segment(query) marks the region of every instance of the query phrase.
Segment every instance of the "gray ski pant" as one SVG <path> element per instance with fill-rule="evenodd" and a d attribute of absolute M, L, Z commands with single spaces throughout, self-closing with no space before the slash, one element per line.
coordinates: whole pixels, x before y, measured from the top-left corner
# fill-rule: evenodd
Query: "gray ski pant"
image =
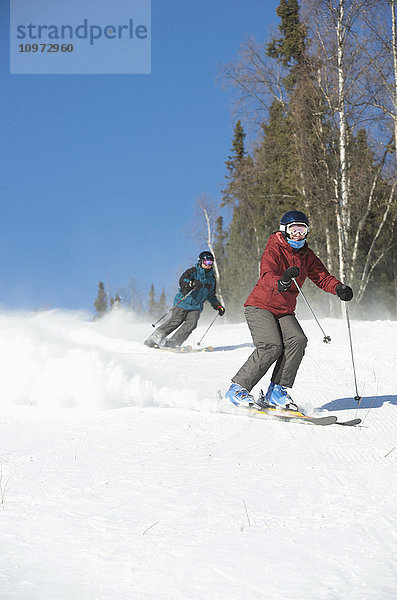
<path fill-rule="evenodd" d="M 272 364 L 276 362 L 271 379 L 275 383 L 287 387 L 292 387 L 307 344 L 307 339 L 295 316 L 289 315 L 277 318 L 267 310 L 256 307 L 248 306 L 244 312 L 247 323 L 251 332 L 255 349 L 244 364 L 232 379 L 233 382 L 237 383 L 249 391 L 256 385 L 268 370 Z"/>
<path fill-rule="evenodd" d="M 176 329 L 179 328 L 176 332 L 170 339 L 177 345 L 181 345 L 188 338 L 191 333 L 197 326 L 201 311 L 199 310 L 187 310 L 177 306 L 172 309 L 171 315 L 165 323 L 157 328 L 149 338 L 151 340 L 160 345 L 162 344 L 166 337 Z"/>

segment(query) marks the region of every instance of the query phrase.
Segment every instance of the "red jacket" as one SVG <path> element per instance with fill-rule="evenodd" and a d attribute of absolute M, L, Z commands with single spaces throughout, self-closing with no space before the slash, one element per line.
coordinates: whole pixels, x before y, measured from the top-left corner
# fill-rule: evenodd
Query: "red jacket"
<path fill-rule="evenodd" d="M 335 287 L 341 282 L 329 273 L 325 266 L 309 247 L 305 244 L 303 248 L 297 251 L 292 249 L 280 231 L 270 235 L 267 245 L 262 256 L 260 277 L 244 306 L 253 306 L 266 309 L 276 317 L 294 313 L 299 292 L 293 281 L 290 288 L 284 292 L 278 292 L 278 281 L 285 270 L 289 267 L 298 265 L 300 272 L 296 279 L 300 288 L 308 276 L 318 287 L 327 292 L 335 294 Z"/>

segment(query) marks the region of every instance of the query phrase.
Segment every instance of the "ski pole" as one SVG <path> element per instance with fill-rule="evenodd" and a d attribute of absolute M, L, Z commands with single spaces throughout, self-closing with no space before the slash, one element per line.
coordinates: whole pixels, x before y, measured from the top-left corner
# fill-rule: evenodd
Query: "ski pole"
<path fill-rule="evenodd" d="M 317 323 L 324 336 L 323 341 L 324 343 L 328 343 L 332 342 L 330 336 L 326 335 L 317 318 L 314 312 L 306 298 L 302 290 L 293 276 L 292 279 L 294 282 L 299 292 L 302 296 L 307 306 L 311 312 Z"/>
<path fill-rule="evenodd" d="M 219 315 L 219 313 L 217 313 L 213 320 L 211 322 L 207 329 L 203 335 L 199 342 L 197 342 L 197 344 L 199 347 L 203 339 L 215 321 L 216 319 Z"/>
<path fill-rule="evenodd" d="M 179 301 L 152 325 L 152 327 L 154 327 L 163 319 L 177 306 L 185 299 L 195 290 L 193 289 L 186 294 L 186 295 L 182 297 L 180 301 Z"/>
<path fill-rule="evenodd" d="M 348 308 L 346 302 L 345 307 L 345 311 L 348 328 L 350 346 L 352 362 L 355 386 L 356 395 L 354 398 L 357 402 L 361 402 L 361 397 L 358 392 L 356 373 L 354 358 L 352 339 L 351 332 L 350 322 Z"/>

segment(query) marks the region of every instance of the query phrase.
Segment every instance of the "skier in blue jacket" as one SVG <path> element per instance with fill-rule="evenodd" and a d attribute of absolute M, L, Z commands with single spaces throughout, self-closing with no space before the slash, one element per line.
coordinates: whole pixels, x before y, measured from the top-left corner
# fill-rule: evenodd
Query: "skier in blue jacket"
<path fill-rule="evenodd" d="M 225 309 L 220 303 L 216 296 L 216 282 L 213 270 L 214 257 L 211 252 L 205 251 L 200 253 L 196 265 L 186 270 L 179 279 L 180 288 L 174 299 L 174 307 L 168 320 L 162 325 L 158 327 L 144 343 L 150 347 L 159 347 L 163 345 L 170 347 L 180 347 L 196 327 L 206 299 L 221 317 L 225 314 Z M 177 330 L 172 337 L 166 340 L 167 335 Z"/>

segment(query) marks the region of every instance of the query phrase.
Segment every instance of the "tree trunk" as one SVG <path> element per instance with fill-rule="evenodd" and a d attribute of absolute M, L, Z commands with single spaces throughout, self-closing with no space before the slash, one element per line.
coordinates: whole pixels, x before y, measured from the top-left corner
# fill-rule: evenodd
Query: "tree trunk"
<path fill-rule="evenodd" d="M 214 269 L 217 282 L 217 296 L 223 306 L 224 306 L 224 302 L 221 290 L 220 275 L 213 246 L 213 236 L 211 228 L 211 224 L 208 212 L 205 207 L 202 207 L 204 214 L 207 226 L 207 244 L 210 250 L 214 257 Z"/>
<path fill-rule="evenodd" d="M 340 217 L 338 229 L 338 234 L 340 237 L 340 246 L 342 253 L 340 260 L 340 277 L 342 281 L 346 279 L 347 271 L 348 241 L 350 222 L 349 191 L 348 162 L 347 154 L 348 138 L 348 133 L 346 113 L 346 82 L 344 60 L 345 41 L 347 33 L 347 28 L 344 22 L 344 16 L 345 0 L 340 0 L 336 16 L 337 54 L 338 88 L 339 141 L 339 160 L 340 172 L 339 183 L 340 187 L 339 192 L 339 213 Z"/>
<path fill-rule="evenodd" d="M 391 9 L 392 29 L 392 45 L 393 61 L 394 83 L 394 93 L 393 97 L 394 111 L 393 117 L 394 121 L 394 140 L 395 144 L 396 166 L 397 164 L 397 25 L 396 4 L 396 0 L 389 0 Z"/>

